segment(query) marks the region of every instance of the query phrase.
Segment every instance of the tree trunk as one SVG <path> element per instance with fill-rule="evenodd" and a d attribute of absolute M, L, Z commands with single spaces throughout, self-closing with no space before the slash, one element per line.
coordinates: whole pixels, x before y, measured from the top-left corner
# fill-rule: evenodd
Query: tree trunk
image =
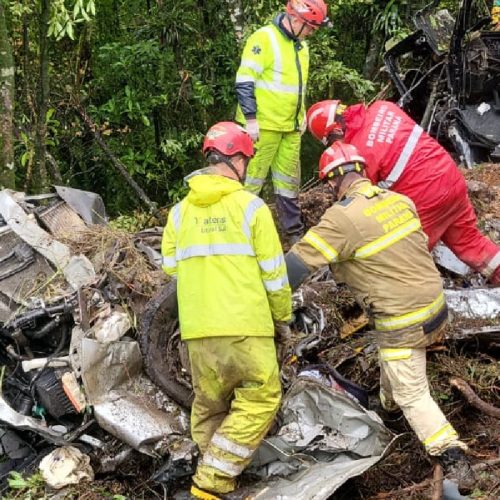
<path fill-rule="evenodd" d="M 9 39 L 6 23 L 4 4 L 4 0 L 0 0 L 0 188 L 15 188 L 15 175 L 13 145 L 13 112 L 14 90 L 14 64 L 12 50 Z"/>
<path fill-rule="evenodd" d="M 375 76 L 377 71 L 379 68 L 379 58 L 382 48 L 383 40 L 381 36 L 375 33 L 371 37 L 363 69 L 362 74 L 365 79 L 371 80 Z"/>
<path fill-rule="evenodd" d="M 49 74 L 48 27 L 50 12 L 51 0 L 41 0 L 41 6 L 39 22 L 39 79 L 37 101 L 36 131 L 35 134 L 35 167 L 31 179 L 27 179 L 28 187 L 38 191 L 46 191 L 49 183 L 47 176 L 46 161 L 46 116 L 48 104 L 49 86 Z"/>
<path fill-rule="evenodd" d="M 226 0 L 229 6 L 230 18 L 234 28 L 237 43 L 240 44 L 243 38 L 243 33 L 244 21 L 242 0 Z"/>

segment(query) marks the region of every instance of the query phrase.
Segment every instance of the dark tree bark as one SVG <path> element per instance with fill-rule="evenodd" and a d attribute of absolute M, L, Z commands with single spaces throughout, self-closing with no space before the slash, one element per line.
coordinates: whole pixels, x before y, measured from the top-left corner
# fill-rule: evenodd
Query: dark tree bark
<path fill-rule="evenodd" d="M 46 124 L 46 115 L 48 106 L 49 86 L 49 65 L 48 26 L 50 15 L 51 0 L 41 0 L 40 4 L 41 6 L 39 21 L 39 77 L 37 101 L 37 111 L 35 119 L 36 123 L 35 140 L 35 163 L 31 178 L 27 179 L 28 188 L 41 191 L 45 191 L 48 187 L 49 182 L 47 177 L 46 158 L 46 146 L 45 142 L 47 129 Z"/>
<path fill-rule="evenodd" d="M 13 113 L 14 91 L 14 65 L 13 56 L 6 24 L 4 0 L 0 0 L 0 188 L 15 188 L 15 175 L 13 145 Z"/>

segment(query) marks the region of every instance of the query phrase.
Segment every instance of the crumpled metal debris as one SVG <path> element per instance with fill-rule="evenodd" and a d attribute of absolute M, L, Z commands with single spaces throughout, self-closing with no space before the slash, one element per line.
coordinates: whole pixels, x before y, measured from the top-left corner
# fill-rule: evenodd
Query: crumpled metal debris
<path fill-rule="evenodd" d="M 445 245 L 440 241 L 434 248 L 432 252 L 435 262 L 444 268 L 452 272 L 461 276 L 465 276 L 471 273 L 472 269 L 468 265 L 463 262 Z"/>
<path fill-rule="evenodd" d="M 78 484 L 82 481 L 93 481 L 94 477 L 94 473 L 90 463 L 90 457 L 82 453 L 79 449 L 72 446 L 66 446 L 56 449 L 44 457 L 40 463 L 39 468 L 46 483 L 51 487 L 55 489 L 59 489 L 72 484 Z"/>
<path fill-rule="evenodd" d="M 276 435 L 265 439 L 254 457 L 249 472 L 256 474 L 263 479 L 255 487 L 252 498 L 263 500 L 280 498 L 281 500 L 296 499 L 299 491 L 301 497 L 313 500 L 327 499 L 343 484 L 350 478 L 362 473 L 380 460 L 395 437 L 383 424 L 379 417 L 373 412 L 368 411 L 342 392 L 335 391 L 307 377 L 298 377 L 285 396 L 280 412 L 281 427 Z"/>
<path fill-rule="evenodd" d="M 58 269 L 62 269 L 65 277 L 68 282 L 75 290 L 84 285 L 92 283 L 95 279 L 95 272 L 91 263 L 85 256 L 81 255 L 75 256 L 71 254 L 69 248 L 55 239 L 52 235 L 41 228 L 35 220 L 33 216 L 27 214 L 15 200 L 11 193 L 7 189 L 0 192 L 0 214 L 9 227 L 25 242 L 46 258 Z"/>
<path fill-rule="evenodd" d="M 137 341 L 123 339 L 112 343 L 107 340 L 103 343 L 90 338 L 83 338 L 81 342 L 80 359 L 83 380 L 87 396 L 93 406 L 96 420 L 102 428 L 137 450 L 155 457 L 155 444 L 167 435 L 184 433 L 186 429 L 182 427 L 177 414 L 170 414 L 158 409 L 154 402 L 145 391 L 141 390 L 142 382 L 142 357 Z"/>
<path fill-rule="evenodd" d="M 500 287 L 494 288 L 472 288 L 457 290 L 447 289 L 445 292 L 446 302 L 450 311 L 454 315 L 470 319 L 497 319 L 500 315 Z"/>

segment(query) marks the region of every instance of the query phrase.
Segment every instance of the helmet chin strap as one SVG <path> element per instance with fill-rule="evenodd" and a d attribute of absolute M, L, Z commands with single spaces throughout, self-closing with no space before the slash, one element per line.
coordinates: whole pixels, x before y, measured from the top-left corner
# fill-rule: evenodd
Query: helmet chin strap
<path fill-rule="evenodd" d="M 223 157 L 222 162 L 226 164 L 237 177 L 239 182 L 243 185 L 244 185 L 246 176 L 246 166 L 242 177 L 234 166 L 232 162 L 229 158 L 224 158 Z"/>
<path fill-rule="evenodd" d="M 210 155 L 211 163 L 223 163 L 227 165 L 230 169 L 236 176 L 238 180 L 241 184 L 244 184 L 246 176 L 246 169 L 248 162 L 246 163 L 244 173 L 242 177 L 236 168 L 233 164 L 230 158 L 224 155 L 212 152 Z"/>
<path fill-rule="evenodd" d="M 287 16 L 289 23 L 291 32 L 294 37 L 298 40 L 304 29 L 305 25 L 305 23 L 302 23 L 302 26 L 299 32 L 297 34 L 295 31 L 293 25 L 292 18 L 291 16 L 287 14 Z"/>

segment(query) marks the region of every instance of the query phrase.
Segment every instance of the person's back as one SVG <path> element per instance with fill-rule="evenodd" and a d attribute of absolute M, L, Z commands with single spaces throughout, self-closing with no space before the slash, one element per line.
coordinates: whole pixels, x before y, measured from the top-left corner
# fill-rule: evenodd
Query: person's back
<path fill-rule="evenodd" d="M 349 187 L 343 200 L 335 204 L 325 212 L 319 224 L 310 230 L 301 242 L 294 246 L 293 251 L 298 253 L 308 266 L 315 268 L 325 264 L 327 254 L 337 280 L 346 283 L 354 292 L 359 303 L 364 305 L 374 321 L 376 327 L 385 330 L 399 329 L 422 323 L 433 316 L 444 304 L 441 279 L 427 248 L 427 239 L 423 232 L 413 203 L 405 196 L 373 186 L 369 180 L 360 178 Z M 405 320 L 398 318 L 413 312 L 420 313 Z M 330 249 L 330 254 L 317 250 L 325 247 Z"/>
<path fill-rule="evenodd" d="M 312 134 L 326 145 L 341 140 L 355 147 L 367 160 L 366 176 L 380 187 L 387 188 L 407 196 L 414 202 L 424 231 L 428 237 L 428 248 L 432 249 L 440 240 L 452 250 L 458 258 L 488 278 L 494 284 L 500 283 L 500 248 L 493 242 L 481 234 L 477 227 L 474 209 L 469 199 L 465 180 L 452 158 L 437 141 L 430 136 L 393 102 L 377 101 L 367 108 L 362 104 L 347 107 L 337 100 L 316 102 L 308 111 L 308 125 Z"/>
<path fill-rule="evenodd" d="M 269 428 L 279 407 L 281 392 L 275 344 L 273 323 L 288 322 L 291 315 L 291 297 L 282 250 L 270 210 L 259 197 L 245 191 L 242 184 L 248 163 L 254 152 L 252 140 L 242 127 L 230 122 L 223 122 L 213 126 L 206 135 L 203 151 L 210 166 L 189 179 L 190 193 L 169 214 L 162 241 L 163 268 L 168 275 L 177 276 L 177 287 L 181 337 L 187 343 L 195 398 L 191 410 L 191 433 L 201 452 L 191 491 L 195 498 L 214 498 L 209 492 L 224 494 L 236 489 L 236 479 L 246 466 Z"/>
<path fill-rule="evenodd" d="M 418 200 L 418 209 L 423 210 L 440 204 L 450 195 L 449 191 L 458 183 L 464 184 L 463 178 L 452 158 L 444 148 L 400 108 L 396 104 L 386 101 L 376 101 L 367 108 L 362 104 L 349 106 L 344 113 L 345 127 L 345 142 L 354 145 L 367 160 L 366 176 L 373 182 L 409 196 L 414 200 Z"/>
<path fill-rule="evenodd" d="M 176 252 L 180 322 L 182 339 L 186 340 L 199 337 L 235 335 L 274 336 L 274 330 L 271 313 L 252 238 L 251 224 L 255 222 L 255 214 L 259 209 L 268 210 L 261 199 L 245 190 L 239 182 L 217 175 L 199 174 L 189 180 L 190 191 L 187 197 L 174 207 L 174 219 L 178 229 L 176 233 Z M 196 285 L 191 281 L 196 276 Z M 205 257 L 213 257 L 209 262 Z"/>

